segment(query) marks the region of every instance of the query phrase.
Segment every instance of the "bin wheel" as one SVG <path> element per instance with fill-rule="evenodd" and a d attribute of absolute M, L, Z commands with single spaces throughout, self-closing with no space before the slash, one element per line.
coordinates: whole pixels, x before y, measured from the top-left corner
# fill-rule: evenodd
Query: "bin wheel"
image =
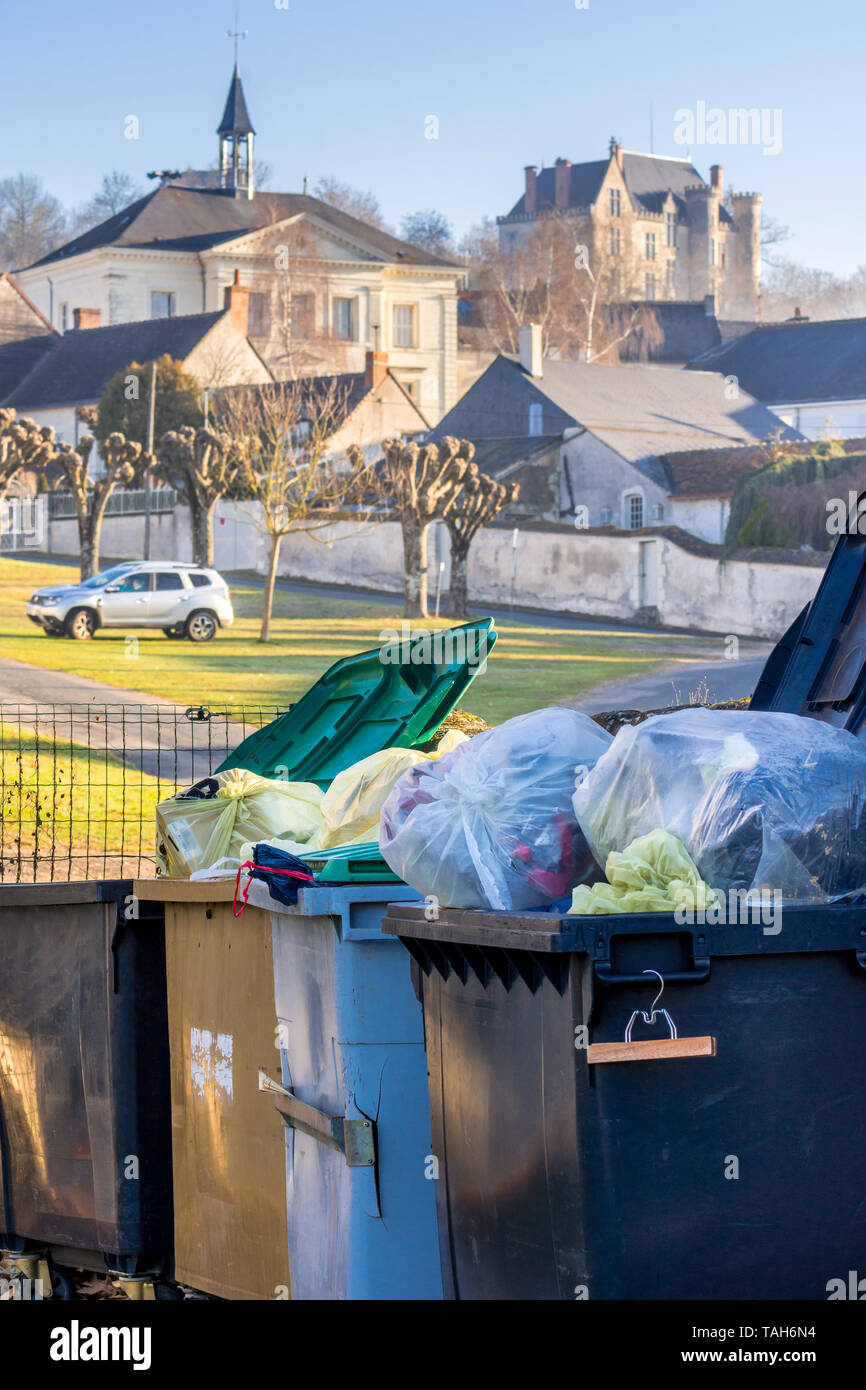
<path fill-rule="evenodd" d="M 185 631 L 188 638 L 195 643 L 203 643 L 212 640 L 216 633 L 218 624 L 215 616 L 210 610 L 196 610 L 187 620 Z"/>

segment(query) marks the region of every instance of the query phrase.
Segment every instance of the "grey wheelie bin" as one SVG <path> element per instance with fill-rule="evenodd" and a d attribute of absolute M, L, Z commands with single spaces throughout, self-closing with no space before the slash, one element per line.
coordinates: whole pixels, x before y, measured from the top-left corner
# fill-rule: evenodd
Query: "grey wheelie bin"
<path fill-rule="evenodd" d="M 553 912 L 519 914 L 443 909 L 433 922 L 419 905 L 392 904 L 385 927 L 407 947 L 424 1010 L 445 1297 L 465 1299 L 826 1299 L 866 1266 L 866 903 L 854 896 L 842 900 L 786 906 L 780 932 L 755 916 L 733 923 L 683 925 L 668 913 L 582 917 Z M 866 736 L 866 668 L 860 638 L 866 622 L 866 539 L 851 535 L 838 544 L 817 596 L 772 654 L 752 706 L 806 715 Z"/>
<path fill-rule="evenodd" d="M 152 1295 L 152 1277 L 167 1272 L 172 1240 L 171 1154 L 162 908 L 134 907 L 131 882 L 68 882 L 0 887 L 0 1249 L 30 1277 L 51 1278 L 46 1263 L 112 1271 L 124 1277 L 145 1276 Z"/>

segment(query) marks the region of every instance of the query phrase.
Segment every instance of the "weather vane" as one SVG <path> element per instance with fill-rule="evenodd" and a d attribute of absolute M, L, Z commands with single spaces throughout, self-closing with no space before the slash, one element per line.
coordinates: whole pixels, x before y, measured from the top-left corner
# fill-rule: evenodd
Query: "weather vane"
<path fill-rule="evenodd" d="M 238 40 L 248 36 L 248 30 L 238 31 L 238 7 L 236 3 L 235 8 L 235 31 L 226 31 L 225 37 L 234 39 L 234 48 L 235 66 L 237 66 L 238 56 Z"/>

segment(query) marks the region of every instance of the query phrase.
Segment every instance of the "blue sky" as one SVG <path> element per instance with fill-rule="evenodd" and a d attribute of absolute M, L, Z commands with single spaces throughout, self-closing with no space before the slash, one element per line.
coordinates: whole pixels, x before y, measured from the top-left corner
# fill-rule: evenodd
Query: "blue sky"
<path fill-rule="evenodd" d="M 852 0 L 724 0 L 578 0 L 464 0 L 287 0 L 241 0 L 240 63 L 261 157 L 274 167 L 273 187 L 289 191 L 329 174 L 374 193 L 395 225 L 406 211 L 437 206 L 461 232 L 484 215 L 507 211 L 522 191 L 524 164 L 602 158 L 612 133 L 629 149 L 649 149 L 651 109 L 656 153 L 683 154 L 674 137 L 676 111 L 754 106 L 782 113 L 781 153 L 766 156 L 758 146 L 709 145 L 690 150 L 700 172 L 720 161 L 727 186 L 764 193 L 764 210 L 793 228 L 785 255 L 844 274 L 865 261 L 866 183 L 862 176 L 864 9 Z M 110 168 L 123 168 L 141 182 L 147 169 L 209 165 L 232 65 L 233 0 L 79 0 L 2 0 L 4 71 L 0 89 L 1 175 L 33 169 L 63 202 L 84 203 Z M 139 117 L 140 139 L 124 139 L 124 119 Z M 425 139 L 425 120 L 438 117 L 439 139 Z"/>

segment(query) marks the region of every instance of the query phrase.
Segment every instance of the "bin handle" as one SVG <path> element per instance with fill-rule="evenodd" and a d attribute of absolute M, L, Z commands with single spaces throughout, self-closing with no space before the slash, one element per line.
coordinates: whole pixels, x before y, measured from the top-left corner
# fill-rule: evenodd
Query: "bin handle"
<path fill-rule="evenodd" d="M 376 1167 L 376 1142 L 375 1122 L 367 1119 L 350 1119 L 343 1116 L 332 1116 L 300 1100 L 292 1091 L 273 1080 L 268 1073 L 261 1069 L 258 1074 L 259 1090 L 274 1093 L 277 1110 L 286 1126 L 298 1130 L 343 1153 L 347 1167 Z"/>
<path fill-rule="evenodd" d="M 668 972 L 665 978 L 667 982 L 692 984 L 704 982 L 710 978 L 712 965 L 710 958 L 695 957 L 692 969 Z M 607 985 L 628 985 L 645 983 L 644 976 L 645 972 L 629 974 L 615 972 L 609 961 L 595 961 L 595 971 L 597 978 Z"/>

